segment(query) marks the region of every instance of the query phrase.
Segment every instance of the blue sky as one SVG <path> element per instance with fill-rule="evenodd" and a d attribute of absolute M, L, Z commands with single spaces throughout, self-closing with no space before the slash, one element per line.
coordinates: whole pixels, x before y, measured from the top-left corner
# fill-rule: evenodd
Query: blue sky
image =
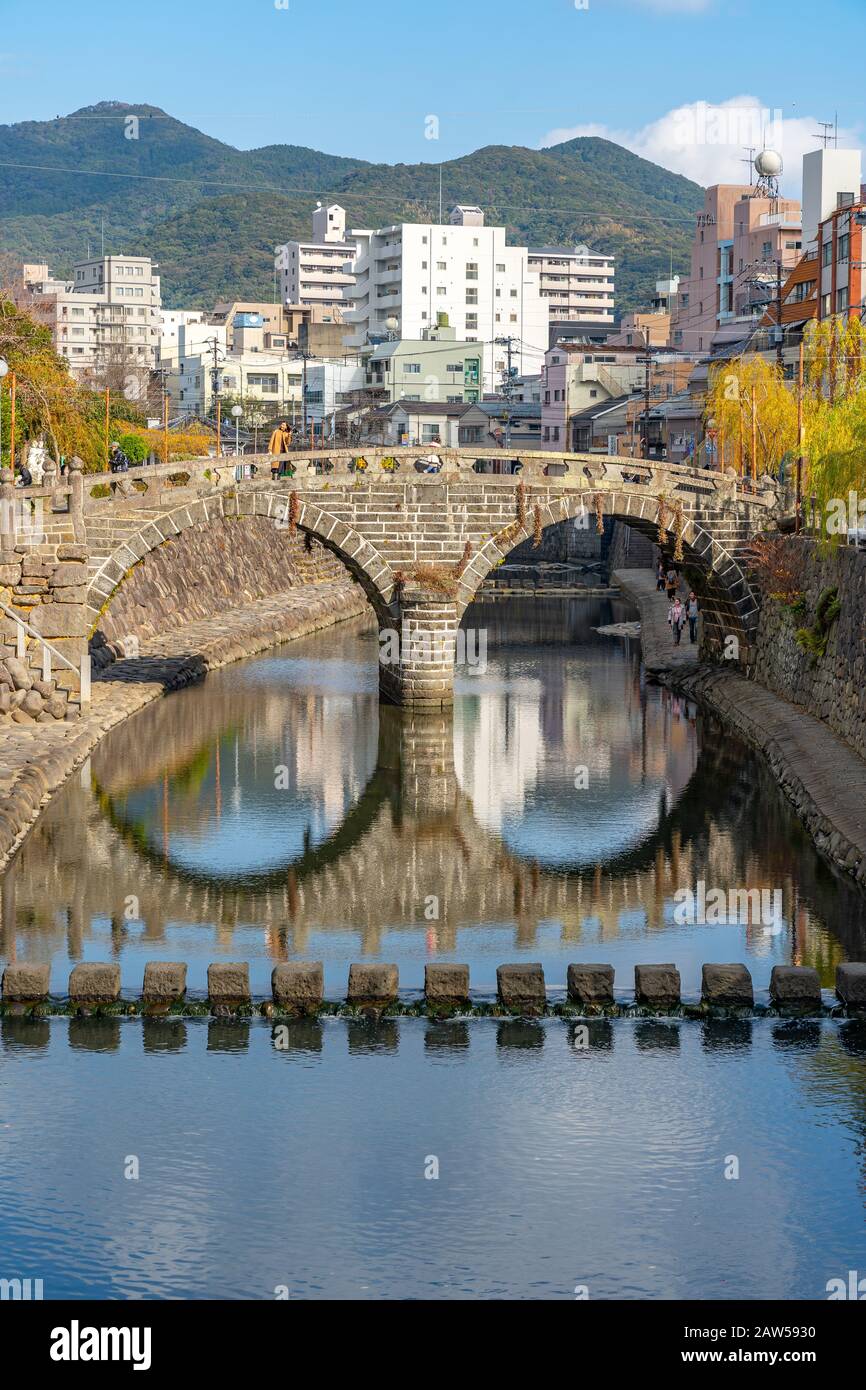
<path fill-rule="evenodd" d="M 836 110 L 846 138 L 859 139 L 866 10 L 865 0 L 731 0 L 440 0 L 432 7 L 410 0 L 379 0 L 368 6 L 343 0 L 240 0 L 151 0 L 145 7 L 113 0 L 44 0 L 35 11 L 31 0 L 0 0 L 0 123 L 50 118 L 106 98 L 151 103 L 224 141 L 245 148 L 284 141 L 373 160 L 438 162 L 490 143 L 540 145 L 572 133 L 597 131 L 704 182 L 732 176 L 742 140 L 737 129 L 726 155 L 721 140 L 694 140 L 687 117 L 675 110 L 697 102 L 732 103 L 737 112 L 750 101 L 783 121 L 792 168 L 817 119 L 833 119 Z M 428 139 L 432 115 L 438 118 L 438 139 Z"/>

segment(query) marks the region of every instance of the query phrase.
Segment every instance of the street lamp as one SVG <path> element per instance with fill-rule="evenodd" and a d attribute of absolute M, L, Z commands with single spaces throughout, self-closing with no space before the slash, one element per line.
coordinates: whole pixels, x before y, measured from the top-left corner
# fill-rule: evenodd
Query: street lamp
<path fill-rule="evenodd" d="M 2 464 L 2 380 L 7 374 L 9 370 L 7 361 L 0 356 L 0 464 Z"/>
<path fill-rule="evenodd" d="M 239 421 L 244 412 L 239 405 L 234 405 L 231 410 L 231 413 L 235 420 L 236 432 L 236 438 L 235 457 L 239 456 Z"/>

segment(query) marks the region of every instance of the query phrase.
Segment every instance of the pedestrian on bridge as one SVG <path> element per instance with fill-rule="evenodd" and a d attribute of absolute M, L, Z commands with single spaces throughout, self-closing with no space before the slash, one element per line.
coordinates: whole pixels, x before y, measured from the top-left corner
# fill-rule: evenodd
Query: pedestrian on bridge
<path fill-rule="evenodd" d="M 673 565 L 667 570 L 666 583 L 667 594 L 670 602 L 673 602 L 675 596 L 679 586 L 679 576 L 677 571 Z"/>
<path fill-rule="evenodd" d="M 657 570 L 657 591 L 662 592 L 665 590 L 666 582 L 664 563 L 662 559 L 659 559 Z"/>
<path fill-rule="evenodd" d="M 690 633 L 690 641 L 693 645 L 697 640 L 697 628 L 699 613 L 700 612 L 697 598 L 694 591 L 690 591 L 688 597 L 686 604 L 686 616 L 688 620 Z"/>
<path fill-rule="evenodd" d="M 271 456 L 271 472 L 272 480 L 276 480 L 281 471 L 282 465 L 281 459 L 288 454 L 291 448 L 292 436 L 286 421 L 282 421 L 273 431 L 269 442 L 268 451 Z"/>
<path fill-rule="evenodd" d="M 674 596 L 673 600 L 669 609 L 668 620 L 672 633 L 675 645 L 680 645 L 682 630 L 685 623 L 685 611 L 682 603 L 679 597 Z"/>

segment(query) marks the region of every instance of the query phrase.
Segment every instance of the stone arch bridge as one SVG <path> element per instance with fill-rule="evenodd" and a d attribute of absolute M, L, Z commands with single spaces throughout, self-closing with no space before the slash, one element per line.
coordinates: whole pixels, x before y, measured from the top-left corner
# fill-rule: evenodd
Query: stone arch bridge
<path fill-rule="evenodd" d="M 228 517 L 258 517 L 333 551 L 363 588 L 376 614 L 383 637 L 380 687 L 384 697 L 398 703 L 437 707 L 451 702 L 457 632 L 464 614 L 483 581 L 515 546 L 561 522 L 597 527 L 609 516 L 655 539 L 664 527 L 671 553 L 678 538 L 687 575 L 703 601 L 705 658 L 719 659 L 733 635 L 741 663 L 747 668 L 759 604 L 749 581 L 745 552 L 752 536 L 774 526 L 780 502 L 773 485 L 685 467 L 611 456 L 528 453 L 505 459 L 499 450 L 446 451 L 426 449 L 366 450 L 362 456 L 343 450 L 290 455 L 292 475 L 272 480 L 269 456 L 244 457 L 243 478 L 230 457 L 135 469 L 124 475 L 84 476 L 78 468 L 60 482 L 50 474 L 44 487 L 16 491 L 28 506 L 42 508 L 44 551 L 88 565 L 77 628 L 67 608 L 59 636 L 87 640 L 129 573 L 152 551 L 186 531 Z"/>

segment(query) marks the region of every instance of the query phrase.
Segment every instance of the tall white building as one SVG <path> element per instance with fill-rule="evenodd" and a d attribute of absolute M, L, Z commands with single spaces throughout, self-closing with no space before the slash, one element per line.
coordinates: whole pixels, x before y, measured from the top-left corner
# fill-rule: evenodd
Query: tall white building
<path fill-rule="evenodd" d="M 508 363 L 508 348 L 496 339 L 511 339 L 511 366 L 521 375 L 540 371 L 548 340 L 548 312 L 540 294 L 538 275 L 530 272 L 527 248 L 507 246 L 504 227 L 486 227 L 481 209 L 456 207 L 448 224 L 401 223 L 375 230 L 351 231 L 350 238 L 357 246 L 350 306 L 344 313 L 347 349 L 356 351 L 393 333 L 404 339 L 421 339 L 444 312 L 459 341 L 484 344 L 485 391 L 495 390 Z"/>
<path fill-rule="evenodd" d="M 291 241 L 275 248 L 275 262 L 280 297 L 283 304 L 310 306 L 319 306 L 326 311 L 323 322 L 331 315 L 338 320 L 346 298 L 354 281 L 351 265 L 356 250 L 353 238 L 346 240 L 345 211 L 338 204 L 325 207 L 319 206 L 313 213 L 313 238 L 310 242 Z"/>
<path fill-rule="evenodd" d="M 540 293 L 548 308 L 551 323 L 562 321 L 579 321 L 614 326 L 614 300 L 615 260 L 613 255 L 593 254 L 585 244 L 570 248 L 549 246 L 530 250 L 528 257 L 529 270 L 538 277 Z"/>
<path fill-rule="evenodd" d="M 159 278 L 150 257 L 108 255 L 75 264 L 71 280 L 61 281 L 51 278 L 46 264 L 25 266 L 27 286 L 35 297 L 34 314 L 50 328 L 55 349 L 67 360 L 72 376 L 84 383 L 101 381 L 110 371 L 132 400 L 145 393 L 150 372 L 156 364 L 160 338 L 161 295 Z"/>

